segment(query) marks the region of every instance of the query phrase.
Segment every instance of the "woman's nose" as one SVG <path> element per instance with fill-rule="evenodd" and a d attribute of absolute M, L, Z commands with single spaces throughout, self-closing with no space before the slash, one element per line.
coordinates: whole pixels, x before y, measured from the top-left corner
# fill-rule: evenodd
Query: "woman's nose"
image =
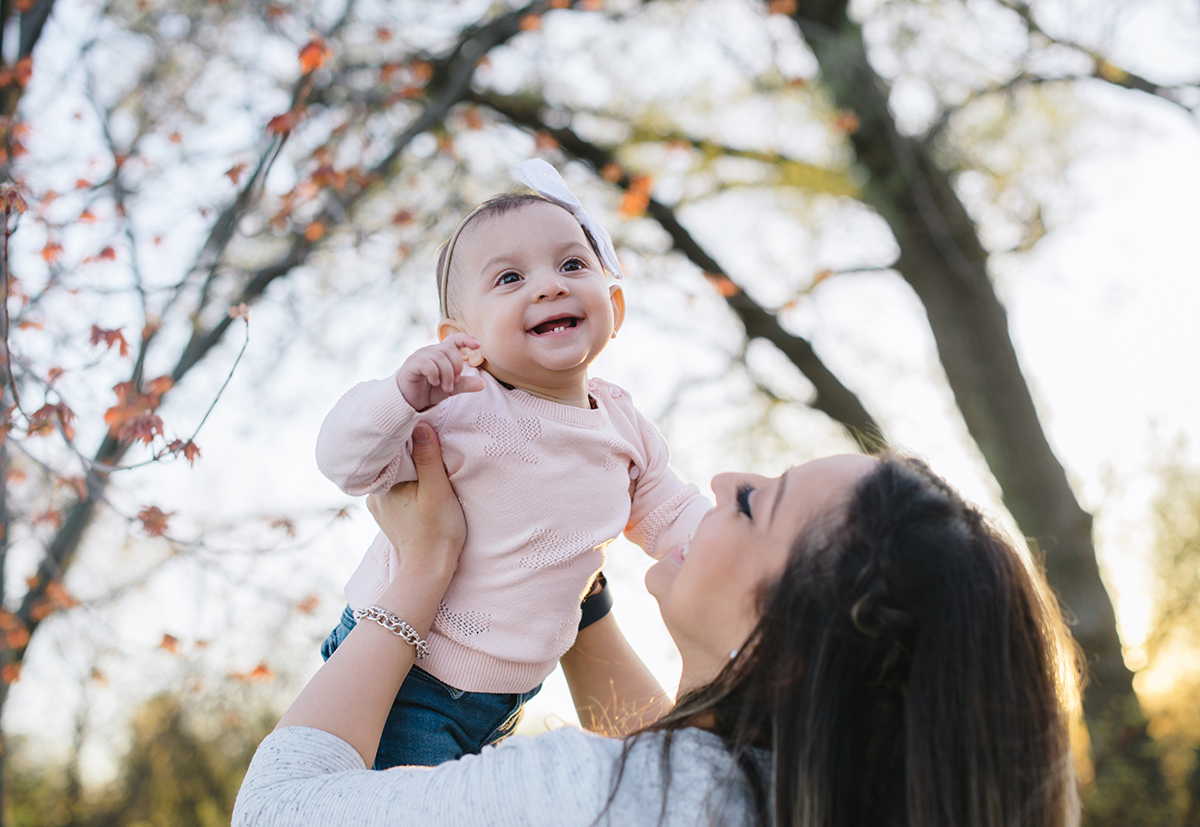
<path fill-rule="evenodd" d="M 769 478 L 754 474 L 731 472 L 727 472 L 713 476 L 710 486 L 716 498 L 716 505 L 721 506 L 733 499 L 739 486 L 744 485 L 749 485 L 753 487 L 759 487 L 764 483 L 769 482 Z"/>
<path fill-rule="evenodd" d="M 713 477 L 710 485 L 715 497 L 717 506 L 720 506 L 732 499 L 742 475 L 735 473 L 721 473 Z"/>

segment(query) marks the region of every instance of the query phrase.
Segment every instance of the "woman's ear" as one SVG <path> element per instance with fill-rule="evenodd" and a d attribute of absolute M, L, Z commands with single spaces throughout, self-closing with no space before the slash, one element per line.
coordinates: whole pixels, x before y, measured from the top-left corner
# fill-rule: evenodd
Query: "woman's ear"
<path fill-rule="evenodd" d="M 614 321 L 612 337 L 615 337 L 623 322 L 625 314 L 625 302 L 623 291 L 620 286 L 614 284 L 609 287 L 614 317 Z"/>

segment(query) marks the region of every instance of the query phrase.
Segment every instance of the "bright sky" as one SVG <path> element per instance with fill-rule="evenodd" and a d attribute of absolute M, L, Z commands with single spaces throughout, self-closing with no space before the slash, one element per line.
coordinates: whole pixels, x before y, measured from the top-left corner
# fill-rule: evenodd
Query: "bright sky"
<path fill-rule="evenodd" d="M 1147 504 L 1156 492 L 1153 470 L 1182 436 L 1191 461 L 1200 463 L 1200 327 L 1192 316 L 1200 304 L 1200 206 L 1200 123 L 1170 105 L 1120 90 L 1093 88 L 1083 96 L 1096 113 L 1083 137 L 1088 153 L 1070 165 L 1047 210 L 1050 232 L 1031 253 L 994 258 L 997 287 L 1008 307 L 1014 340 L 1053 445 L 1096 522 L 1101 561 L 1118 601 L 1124 638 L 1135 646 L 1144 634 L 1150 611 L 1145 566 Z M 152 685 L 189 689 L 268 660 L 283 682 L 298 685 L 317 665 L 316 645 L 341 611 L 340 589 L 375 531 L 364 509 L 356 506 L 353 517 L 301 548 L 247 560 L 213 551 L 184 564 L 171 560 L 130 598 L 43 629 L 5 710 L 8 731 L 66 744 L 75 720 L 62 712 L 87 694 L 94 727 L 119 742 L 119 733 L 104 728 Z M 178 515 L 171 526 L 182 533 L 216 525 L 217 548 L 278 541 L 279 532 L 234 523 L 245 515 L 305 512 L 348 503 L 316 470 L 311 451 L 320 421 L 336 397 L 357 380 L 391 373 L 404 353 L 432 337 L 432 327 L 400 337 L 378 315 L 377 297 L 338 304 L 343 316 L 323 320 L 320 305 L 283 310 L 285 301 L 310 302 L 319 279 L 305 275 L 274 304 L 254 309 L 248 354 L 201 437 L 202 459 L 193 470 L 181 464 L 135 477 L 120 505 L 151 501 Z M 627 388 L 670 438 L 678 473 L 706 489 L 711 473 L 736 467 L 773 474 L 810 458 L 848 447 L 845 438 L 818 414 L 792 408 L 767 415 L 770 427 L 746 432 L 763 411 L 736 404 L 748 391 L 744 377 L 720 375 L 739 333 L 716 301 L 680 305 L 678 289 L 705 290 L 693 274 L 663 273 L 630 253 L 627 326 L 594 372 Z M 995 508 L 996 491 L 953 408 L 919 304 L 901 280 L 889 272 L 839 276 L 820 286 L 789 318 L 905 449 L 921 455 L 969 496 Z M 684 218 L 731 272 L 753 278 L 775 266 L 803 272 L 816 259 L 834 266 L 881 245 L 878 229 L 831 202 L 768 206 L 826 217 L 820 237 L 788 232 L 786 221 L 752 250 L 731 245 L 732 227 L 761 220 L 761 198 L 735 194 L 710 208 L 692 210 Z M 606 567 L 624 630 L 666 686 L 675 685 L 678 658 L 640 579 L 649 562 L 639 550 L 619 540 Z M 85 556 L 71 576 L 94 587 L 123 581 L 162 552 L 150 544 L 136 542 Z M 224 377 L 234 354 L 227 347 L 177 391 L 166 414 L 195 419 Z M 526 727 L 575 716 L 557 673 L 527 710 Z M 751 347 L 750 364 L 774 387 L 803 396 L 805 384 L 766 347 Z M 109 662 L 138 665 L 106 676 L 107 687 L 88 680 L 92 646 L 100 646 Z M 167 631 L 195 655 L 194 641 L 212 641 L 187 669 L 157 645 Z M 311 616 L 290 617 L 285 603 L 312 594 L 320 598 Z M 636 246 L 645 234 L 637 226 L 613 226 L 618 242 Z M 90 746 L 94 772 L 103 777 L 105 744 Z M 416 302 L 426 309 L 436 303 L 430 278 Z M 681 376 L 692 384 L 673 407 L 668 407 Z M 237 136 L 207 135 L 216 146 Z M 314 330 L 296 328 L 296 319 L 314 323 Z"/>

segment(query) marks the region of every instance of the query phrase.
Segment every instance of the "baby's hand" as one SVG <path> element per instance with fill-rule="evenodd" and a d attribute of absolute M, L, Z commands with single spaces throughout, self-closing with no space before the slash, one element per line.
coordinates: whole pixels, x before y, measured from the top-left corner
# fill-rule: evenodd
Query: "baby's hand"
<path fill-rule="evenodd" d="M 484 388 L 483 379 L 477 375 L 462 376 L 464 366 L 472 352 L 478 352 L 480 345 L 473 337 L 462 333 L 456 333 L 446 337 L 441 343 L 419 349 L 405 361 L 396 377 L 399 389 L 408 403 L 417 411 L 423 411 L 454 395 L 467 392 L 477 392 Z"/>

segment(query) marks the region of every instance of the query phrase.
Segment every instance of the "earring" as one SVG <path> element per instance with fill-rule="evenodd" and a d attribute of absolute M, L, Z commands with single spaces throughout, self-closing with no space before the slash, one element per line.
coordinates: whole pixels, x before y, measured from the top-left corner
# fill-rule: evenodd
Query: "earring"
<path fill-rule="evenodd" d="M 736 648 L 730 651 L 729 659 L 732 660 L 736 659 L 738 655 L 740 650 Z"/>

